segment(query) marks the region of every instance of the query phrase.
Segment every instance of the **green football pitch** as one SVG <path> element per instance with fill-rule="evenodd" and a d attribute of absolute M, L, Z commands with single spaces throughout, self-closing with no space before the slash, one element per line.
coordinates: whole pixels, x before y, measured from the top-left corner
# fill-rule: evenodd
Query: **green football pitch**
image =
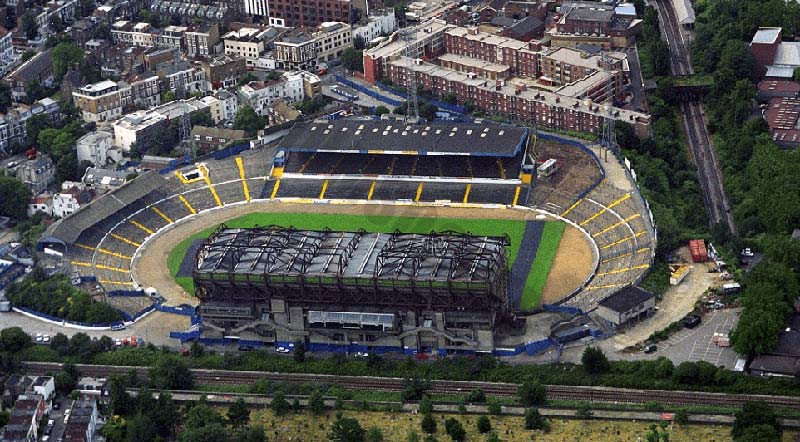
<path fill-rule="evenodd" d="M 483 236 L 499 236 L 507 234 L 511 242 L 508 252 L 508 264 L 510 269 L 517 255 L 525 228 L 525 221 L 516 220 L 442 218 L 418 217 L 372 216 L 354 215 L 299 213 L 254 213 L 226 221 L 225 226 L 239 228 L 275 225 L 310 230 L 320 230 L 326 228 L 336 231 L 356 231 L 360 229 L 370 232 L 392 233 L 396 230 L 406 233 L 428 233 L 432 231 L 453 231 Z M 546 222 L 543 236 L 539 248 L 540 253 L 543 247 L 552 251 L 547 254 L 550 258 L 540 259 L 539 253 L 534 261 L 531 272 L 528 276 L 523 294 L 522 308 L 531 308 L 537 306 L 564 228 L 563 222 Z M 187 252 L 193 240 L 207 238 L 217 227 L 213 227 L 194 234 L 184 240 L 175 247 L 168 256 L 167 264 L 170 272 L 179 285 L 189 293 L 194 293 L 194 285 L 191 277 L 176 277 Z"/>

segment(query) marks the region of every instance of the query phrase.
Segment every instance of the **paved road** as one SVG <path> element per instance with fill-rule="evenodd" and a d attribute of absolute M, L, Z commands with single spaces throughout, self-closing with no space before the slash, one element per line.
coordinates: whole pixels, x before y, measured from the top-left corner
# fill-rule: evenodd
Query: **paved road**
<path fill-rule="evenodd" d="M 632 47 L 627 52 L 630 71 L 630 84 L 633 97 L 630 105 L 634 110 L 643 111 L 645 98 L 644 85 L 637 47 Z"/>
<path fill-rule="evenodd" d="M 147 342 L 159 346 L 165 345 L 176 348 L 182 347 L 179 341 L 169 338 L 169 332 L 186 330 L 189 326 L 189 317 L 160 312 L 154 312 L 122 331 L 106 331 L 82 330 L 55 325 L 14 312 L 7 313 L 0 313 L 0 329 L 10 327 L 19 327 L 33 336 L 37 333 L 49 334 L 51 337 L 60 332 L 70 337 L 76 333 L 83 332 L 92 337 L 108 336 L 114 339 L 132 336 L 142 337 Z"/>

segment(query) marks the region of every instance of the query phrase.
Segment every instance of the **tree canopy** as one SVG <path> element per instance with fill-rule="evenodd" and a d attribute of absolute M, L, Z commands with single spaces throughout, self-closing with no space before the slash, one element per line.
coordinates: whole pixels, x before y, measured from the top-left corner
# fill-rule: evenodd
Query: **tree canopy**
<path fill-rule="evenodd" d="M 0 195 L 4 195 L 0 202 L 0 215 L 5 216 L 17 221 L 21 221 L 27 219 L 27 205 L 30 201 L 32 196 L 30 190 L 18 179 L 0 174 Z"/>
<path fill-rule="evenodd" d="M 266 126 L 266 118 L 257 114 L 251 106 L 244 106 L 238 110 L 234 120 L 233 129 L 243 130 L 251 134 L 254 134 Z"/>

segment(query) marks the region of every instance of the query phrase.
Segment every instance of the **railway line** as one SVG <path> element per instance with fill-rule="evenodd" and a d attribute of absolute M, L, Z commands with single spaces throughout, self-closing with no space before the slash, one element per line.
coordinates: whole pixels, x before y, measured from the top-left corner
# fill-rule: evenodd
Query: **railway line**
<path fill-rule="evenodd" d="M 593 402 L 642 404 L 654 401 L 666 405 L 706 405 L 730 407 L 737 407 L 749 401 L 762 401 L 776 407 L 800 409 L 800 397 L 788 396 L 744 395 L 686 391 L 644 390 L 588 386 L 562 386 L 550 385 L 546 387 L 548 399 Z M 400 378 L 365 377 L 311 374 L 192 369 L 193 381 L 198 384 L 215 386 L 252 385 L 261 380 L 288 383 L 338 386 L 346 389 L 359 390 L 400 391 L 404 389 L 406 381 Z M 489 395 L 510 397 L 516 395 L 518 384 L 508 383 L 432 380 L 427 391 L 440 394 L 464 394 L 474 389 L 480 389 Z M 82 375 L 105 377 L 126 374 L 132 370 L 145 380 L 150 368 L 143 367 L 81 365 L 75 366 Z M 62 364 L 53 363 L 25 362 L 26 372 L 41 375 L 61 370 Z"/>
<path fill-rule="evenodd" d="M 698 178 L 712 225 L 724 222 L 733 235 L 737 232 L 729 201 L 724 190 L 723 178 L 720 172 L 719 162 L 709 136 L 704 116 L 704 112 L 701 104 L 694 102 L 683 102 L 681 106 L 682 121 L 693 160 L 697 166 L 698 172 Z M 655 4 L 661 13 L 661 23 L 665 37 L 670 49 L 671 70 L 673 75 L 680 76 L 690 75 L 694 73 L 685 41 L 681 32 L 677 17 L 671 0 L 656 0 Z"/>

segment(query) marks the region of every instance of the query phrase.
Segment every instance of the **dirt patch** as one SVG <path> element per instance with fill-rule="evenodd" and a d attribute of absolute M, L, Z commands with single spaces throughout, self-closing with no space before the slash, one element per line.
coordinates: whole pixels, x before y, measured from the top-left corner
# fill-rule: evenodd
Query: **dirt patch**
<path fill-rule="evenodd" d="M 542 293 L 541 303 L 550 304 L 560 300 L 580 286 L 593 270 L 593 256 L 590 242 L 581 231 L 571 225 L 567 225 L 559 246 L 544 289 Z"/>
<path fill-rule="evenodd" d="M 540 187 L 557 189 L 563 192 L 577 195 L 597 182 L 602 176 L 602 172 L 595 161 L 591 154 L 581 149 L 568 145 L 550 141 L 538 140 L 535 151 L 537 158 L 543 160 L 554 158 L 561 161 L 562 165 L 558 172 L 547 178 L 537 179 L 536 185 Z"/>
<path fill-rule="evenodd" d="M 254 202 L 249 204 L 225 207 L 173 225 L 158 234 L 142 248 L 139 256 L 132 262 L 132 275 L 144 287 L 154 287 L 167 301 L 167 305 L 177 305 L 183 303 L 197 305 L 198 300 L 184 291 L 172 277 L 166 264 L 169 253 L 183 240 L 195 233 L 217 225 L 231 219 L 255 212 L 269 213 L 275 212 L 316 213 L 358 215 L 367 217 L 374 216 L 500 219 L 519 220 L 536 219 L 538 213 L 526 210 L 406 206 L 366 204 L 337 204 L 327 205 L 272 202 Z"/>

